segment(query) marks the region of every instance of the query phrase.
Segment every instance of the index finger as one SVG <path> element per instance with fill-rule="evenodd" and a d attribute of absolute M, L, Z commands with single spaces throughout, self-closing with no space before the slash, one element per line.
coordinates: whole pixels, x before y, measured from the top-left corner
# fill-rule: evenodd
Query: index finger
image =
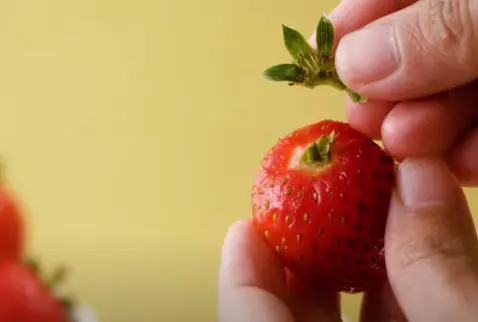
<path fill-rule="evenodd" d="M 404 8 L 418 1 L 416 0 L 363 0 L 359 1 L 353 0 L 343 0 L 330 15 L 330 18 L 334 24 L 336 29 L 337 38 L 340 39 L 346 34 L 359 29 L 372 22 L 375 20 Z"/>
<path fill-rule="evenodd" d="M 334 25 L 336 34 L 336 44 L 346 34 L 357 30 L 374 21 L 382 17 L 399 10 L 416 2 L 417 0 L 346 0 L 342 0 L 339 5 L 335 8 L 329 16 Z M 311 38 L 310 43 L 315 47 L 315 31 Z"/>

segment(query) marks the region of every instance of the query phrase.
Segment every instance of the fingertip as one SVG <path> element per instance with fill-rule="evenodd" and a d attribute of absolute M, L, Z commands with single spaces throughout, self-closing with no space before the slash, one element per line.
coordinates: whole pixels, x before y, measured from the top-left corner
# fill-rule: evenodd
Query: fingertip
<path fill-rule="evenodd" d="M 312 35 L 309 37 L 308 42 L 312 48 L 317 49 L 316 35 L 316 31 L 314 31 Z"/>
<path fill-rule="evenodd" d="M 350 54 L 351 55 L 350 51 L 353 50 L 353 44 L 350 44 L 347 40 L 350 34 L 344 34 L 340 39 L 336 47 L 335 54 L 335 62 L 336 70 L 340 80 L 348 87 L 356 91 L 360 90 L 360 84 L 356 84 L 354 81 L 354 71 L 350 67 L 348 60 Z"/>
<path fill-rule="evenodd" d="M 247 219 L 245 220 L 239 220 L 234 222 L 229 226 L 227 231 L 225 237 L 223 245 L 223 254 L 225 251 L 226 255 L 229 248 L 234 247 L 239 242 L 244 239 L 244 236 L 248 236 L 253 228 L 252 219 Z"/>
<path fill-rule="evenodd" d="M 228 267 L 230 261 L 234 260 L 235 257 L 238 250 L 241 251 L 243 245 L 249 244 L 248 237 L 253 237 L 252 226 L 252 220 L 241 220 L 233 223 L 229 226 L 225 236 L 224 241 L 222 246 L 221 267 Z"/>
<path fill-rule="evenodd" d="M 478 157 L 478 128 L 465 135 L 457 145 L 446 154 L 446 158 L 452 170 L 455 174 L 462 185 L 470 187 L 474 187 L 478 186 L 478 165 L 476 161 Z"/>
<path fill-rule="evenodd" d="M 346 85 L 366 96 L 376 99 L 405 100 L 433 95 L 471 82 L 476 79 L 476 69 L 470 66 L 475 66 L 473 53 L 475 44 L 467 42 L 466 32 L 472 33 L 473 24 L 462 22 L 463 28 L 459 29 L 463 37 L 442 37 L 441 32 L 435 32 L 436 27 L 432 21 L 438 20 L 441 26 L 460 25 L 462 18 L 459 10 L 453 10 L 442 16 L 440 10 L 430 10 L 430 1 L 414 1 L 415 3 L 404 10 L 400 10 L 375 21 L 366 27 L 349 34 L 342 39 L 337 49 L 336 60 L 339 75 Z M 463 7 L 467 7 L 468 1 L 459 1 Z"/>
<path fill-rule="evenodd" d="M 408 143 L 400 131 L 397 120 L 393 116 L 394 114 L 392 110 L 384 119 L 381 125 L 381 137 L 387 149 L 391 155 L 398 159 L 404 160 L 407 155 L 407 150 L 409 147 Z"/>
<path fill-rule="evenodd" d="M 329 17 L 335 26 L 336 30 L 337 39 L 341 39 L 344 35 L 359 29 L 380 18 L 405 7 L 416 1 L 417 0 L 396 0 L 392 1 L 374 0 L 364 0 L 360 1 L 352 0 L 341 0 L 335 9 L 330 13 Z"/>
<path fill-rule="evenodd" d="M 234 222 L 228 227 L 222 247 L 221 266 L 221 270 L 227 270 L 236 265 L 238 261 L 244 260 L 248 256 L 250 256 L 253 249 L 253 244 L 258 244 L 257 238 L 257 234 L 254 230 L 252 219 L 247 219 L 245 220 L 241 220 Z"/>
<path fill-rule="evenodd" d="M 435 155 L 440 155 L 449 149 L 466 126 L 467 127 L 471 119 L 470 114 L 471 106 L 465 102 L 461 101 L 450 100 L 449 95 L 445 94 L 418 100 L 400 102 L 388 113 L 382 123 L 381 136 L 385 145 L 392 155 L 397 158 L 414 157 L 425 157 Z"/>
<path fill-rule="evenodd" d="M 345 35 L 361 28 L 377 19 L 407 6 L 416 1 L 417 0 L 398 0 L 394 1 L 372 0 L 361 1 L 351 0 L 340 0 L 339 3 L 328 16 L 334 25 L 335 31 L 335 43 L 334 50 L 336 49 L 340 41 Z M 309 39 L 309 42 L 313 48 L 316 48 L 315 31 Z"/>
<path fill-rule="evenodd" d="M 389 102 L 375 101 L 369 101 L 361 104 L 353 102 L 347 97 L 346 102 L 347 117 L 349 122 L 354 129 L 373 139 L 381 139 L 381 127 L 384 120 L 388 114 L 393 108 L 394 104 Z"/>
<path fill-rule="evenodd" d="M 222 254 L 220 268 L 220 278 L 219 283 L 222 285 L 229 285 L 233 287 L 242 286 L 249 286 L 258 287 L 277 294 L 281 293 L 285 283 L 285 273 L 283 267 L 275 254 L 271 252 L 257 232 L 252 221 L 252 219 L 237 221 L 230 226 L 226 235 L 222 249 Z"/>
<path fill-rule="evenodd" d="M 218 306 L 217 311 L 219 322 L 261 321 L 293 322 L 293 317 L 283 301 L 287 293 L 284 270 L 275 256 L 267 247 L 255 230 L 252 220 L 244 220 L 233 223 L 229 228 L 223 244 L 219 278 Z"/>

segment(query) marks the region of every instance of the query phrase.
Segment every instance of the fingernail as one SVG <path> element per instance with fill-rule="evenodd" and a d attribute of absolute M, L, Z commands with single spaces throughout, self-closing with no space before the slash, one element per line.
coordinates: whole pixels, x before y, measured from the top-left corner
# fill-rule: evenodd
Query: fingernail
<path fill-rule="evenodd" d="M 417 207 L 440 204 L 453 204 L 458 200 L 461 191 L 454 176 L 451 173 L 448 167 L 443 161 L 434 158 L 432 159 L 407 159 L 400 164 L 397 177 L 397 188 L 403 204 L 409 207 Z"/>
<path fill-rule="evenodd" d="M 395 39 L 393 35 L 392 27 L 386 26 L 379 26 L 362 29 L 346 35 L 339 43 L 336 53 L 336 62 L 337 70 L 341 79 L 348 85 L 364 85 L 376 82 L 387 77 L 391 74 L 398 68 L 400 61 Z"/>

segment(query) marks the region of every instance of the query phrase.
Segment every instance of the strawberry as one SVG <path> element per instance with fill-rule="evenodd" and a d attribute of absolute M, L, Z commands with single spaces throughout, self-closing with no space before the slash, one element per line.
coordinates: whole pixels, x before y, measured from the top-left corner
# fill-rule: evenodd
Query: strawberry
<path fill-rule="evenodd" d="M 257 229 L 264 237 L 267 244 L 279 257 L 284 265 L 299 279 L 338 291 L 359 292 L 369 289 L 382 279 L 385 273 L 383 255 L 383 238 L 394 181 L 395 167 L 394 161 L 373 141 L 350 127 L 347 123 L 325 120 L 296 130 L 281 140 L 266 154 L 257 173 L 252 190 L 253 219 Z"/>
<path fill-rule="evenodd" d="M 11 194 L 7 193 L 7 191 L 0 187 L 0 261 L 6 260 L 13 261 L 19 261 L 23 255 L 24 239 L 24 225 L 23 218 L 17 205 Z"/>
<path fill-rule="evenodd" d="M 60 302 L 55 298 L 46 285 L 42 283 L 36 275 L 29 269 L 25 266 L 19 263 L 9 262 L 2 262 L 0 266 L 0 322 L 66 322 L 66 316 Z"/>

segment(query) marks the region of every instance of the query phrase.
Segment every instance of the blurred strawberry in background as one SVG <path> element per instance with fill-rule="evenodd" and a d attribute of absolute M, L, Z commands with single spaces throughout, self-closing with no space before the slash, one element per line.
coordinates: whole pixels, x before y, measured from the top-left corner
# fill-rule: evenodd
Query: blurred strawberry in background
<path fill-rule="evenodd" d="M 42 268 L 39 261 L 25 254 L 25 242 L 27 225 L 17 198 L 13 191 L 7 188 L 4 181 L 0 179 L 0 322 L 81 322 L 85 320 L 77 317 L 79 313 L 71 298 L 59 293 L 60 287 L 67 277 L 67 270 L 63 267 L 58 267 L 48 274 Z M 96 321 L 92 318 L 87 321 Z"/>
<path fill-rule="evenodd" d="M 23 256 L 24 244 L 24 220 L 20 212 L 20 210 L 11 192 L 7 192 L 6 188 L 0 184 L 0 261 L 20 261 Z"/>
<path fill-rule="evenodd" d="M 4 262 L 0 264 L 0 300 L 0 322 L 70 322 L 67 312 L 63 308 L 60 301 L 54 296 L 49 288 L 27 266 L 13 262 Z"/>

